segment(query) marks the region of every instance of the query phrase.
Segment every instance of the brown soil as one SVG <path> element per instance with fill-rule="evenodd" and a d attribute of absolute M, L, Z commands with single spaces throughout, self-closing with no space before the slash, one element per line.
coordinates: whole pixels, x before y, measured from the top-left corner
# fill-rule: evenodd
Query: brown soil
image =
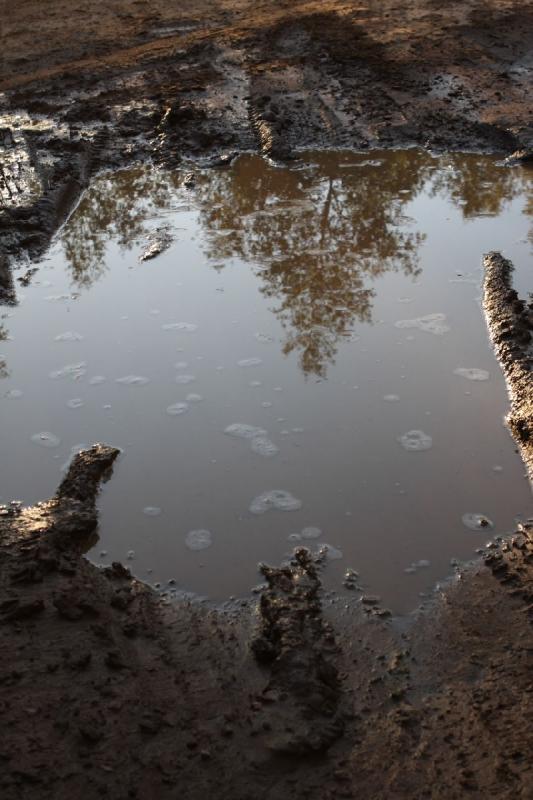
<path fill-rule="evenodd" d="M 117 451 L 100 446 L 77 458 L 54 499 L 29 510 L 11 506 L 0 510 L 0 707 L 2 718 L 0 790 L 2 798 L 136 798 L 225 799 L 346 798 L 376 799 L 533 798 L 531 657 L 533 652 L 533 539 L 528 527 L 510 543 L 491 544 L 484 563 L 462 569 L 429 609 L 406 621 L 391 620 L 370 598 L 326 602 L 320 588 L 320 566 L 300 551 L 290 569 L 265 569 L 268 586 L 259 600 L 224 611 L 185 601 L 169 603 L 133 577 L 119 564 L 102 571 L 82 557 L 96 524 L 95 495 L 99 479 L 108 477 Z M 221 168 L 244 147 L 286 160 L 298 147 L 325 146 L 364 148 L 419 145 L 435 148 L 530 152 L 533 139 L 530 104 L 533 4 L 508 0 L 315 2 L 88 0 L 84 3 L 20 0 L 2 8 L 1 129 L 0 300 L 17 302 L 12 270 L 23 254 L 38 259 L 95 171 L 150 157 L 168 165 L 193 155 Z M 513 404 L 510 423 L 529 464 L 530 414 L 529 309 L 513 294 L 506 265 L 494 257 L 487 262 L 485 301 L 492 336 L 508 378 Z"/>

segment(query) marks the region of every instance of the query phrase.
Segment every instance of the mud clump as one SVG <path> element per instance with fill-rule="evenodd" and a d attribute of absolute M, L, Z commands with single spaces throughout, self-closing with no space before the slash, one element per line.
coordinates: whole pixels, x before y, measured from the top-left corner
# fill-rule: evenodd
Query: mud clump
<path fill-rule="evenodd" d="M 299 755 L 327 750 L 343 733 L 344 721 L 339 711 L 342 694 L 341 684 L 335 660 L 337 648 L 332 628 L 323 620 L 320 596 L 321 585 L 316 563 L 308 550 L 300 548 L 295 553 L 290 566 L 278 568 L 262 566 L 261 571 L 269 586 L 261 594 L 259 609 L 259 626 L 251 645 L 256 659 L 270 670 L 270 679 L 264 693 L 272 698 L 284 699 L 284 713 L 280 717 L 275 709 L 264 714 L 269 718 L 272 731 L 267 738 L 268 747 L 274 751 Z"/>

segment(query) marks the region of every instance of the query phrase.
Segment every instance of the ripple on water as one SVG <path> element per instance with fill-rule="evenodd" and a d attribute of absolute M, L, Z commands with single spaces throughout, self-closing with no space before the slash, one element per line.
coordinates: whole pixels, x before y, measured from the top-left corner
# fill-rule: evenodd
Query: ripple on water
<path fill-rule="evenodd" d="M 116 382 L 123 385 L 132 386 L 141 386 L 145 385 L 149 383 L 149 378 L 144 376 L 136 375 L 127 375 L 116 379 Z"/>
<path fill-rule="evenodd" d="M 449 332 L 450 328 L 446 323 L 446 315 L 442 313 L 435 313 L 421 317 L 412 319 L 400 320 L 395 323 L 395 327 L 399 329 L 404 329 L 415 328 L 436 335 L 442 335 Z"/>
<path fill-rule="evenodd" d="M 462 515 L 462 523 L 467 528 L 474 531 L 486 531 L 492 529 L 494 526 L 493 522 L 483 514 L 469 512 Z"/>
<path fill-rule="evenodd" d="M 166 413 L 172 416 L 182 415 L 188 411 L 189 407 L 188 403 L 184 402 L 178 402 L 167 407 Z"/>
<path fill-rule="evenodd" d="M 289 491 L 278 489 L 266 491 L 254 498 L 249 508 L 250 512 L 256 515 L 264 514 L 268 511 L 273 509 L 286 512 L 297 511 L 302 507 L 302 501 L 294 497 Z"/>
<path fill-rule="evenodd" d="M 454 374 L 472 381 L 485 381 L 489 380 L 490 376 L 489 372 L 485 370 L 477 368 L 469 368 L 459 367 L 453 371 Z"/>
<path fill-rule="evenodd" d="M 185 538 L 185 544 L 190 550 L 197 551 L 203 550 L 209 548 L 212 543 L 212 536 L 211 532 L 205 529 L 199 529 L 197 530 L 193 530 L 188 532 Z"/>
<path fill-rule="evenodd" d="M 43 447 L 52 448 L 58 447 L 60 445 L 61 441 L 59 437 L 52 433 L 47 431 L 43 431 L 35 434 L 31 436 L 31 440 L 35 443 Z"/>
<path fill-rule="evenodd" d="M 422 451 L 429 450 L 432 446 L 432 437 L 420 430 L 411 430 L 399 437 L 398 440 L 405 449 L 409 451 Z"/>

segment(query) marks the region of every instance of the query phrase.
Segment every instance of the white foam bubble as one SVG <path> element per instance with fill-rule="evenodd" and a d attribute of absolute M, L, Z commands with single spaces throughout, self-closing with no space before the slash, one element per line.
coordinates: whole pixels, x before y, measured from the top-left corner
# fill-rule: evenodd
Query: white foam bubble
<path fill-rule="evenodd" d="M 188 532 L 185 538 L 185 544 L 190 550 L 197 551 L 203 550 L 209 548 L 212 543 L 212 535 L 210 531 L 203 529 L 199 529 L 197 530 L 193 530 Z"/>
<path fill-rule="evenodd" d="M 403 447 L 409 451 L 422 451 L 429 450 L 432 446 L 432 437 L 420 430 L 411 430 L 399 437 L 398 440 Z"/>
<path fill-rule="evenodd" d="M 242 359 L 237 362 L 238 366 L 242 368 L 247 368 L 257 366 L 262 364 L 262 359 L 257 357 L 252 357 L 248 358 Z"/>
<path fill-rule="evenodd" d="M 287 512 L 299 510 L 302 506 L 302 502 L 288 491 L 279 489 L 266 491 L 254 498 L 250 506 L 250 512 L 256 515 L 263 514 L 272 509 Z"/>
<path fill-rule="evenodd" d="M 160 507 L 151 506 L 147 506 L 143 508 L 143 514 L 153 517 L 158 516 L 160 515 L 162 510 Z"/>
<path fill-rule="evenodd" d="M 47 431 L 43 431 L 35 434 L 31 436 L 31 440 L 35 443 L 43 447 L 52 448 L 58 447 L 60 445 L 61 441 L 59 437 L 52 433 Z"/>
<path fill-rule="evenodd" d="M 228 426 L 224 429 L 224 433 L 230 436 L 246 439 L 253 439 L 258 437 L 267 436 L 267 431 L 261 428 L 243 423 L 235 423 Z"/>
<path fill-rule="evenodd" d="M 270 343 L 274 342 L 274 338 L 271 336 L 267 334 L 259 332 L 255 332 L 254 336 L 256 340 L 262 343 Z"/>
<path fill-rule="evenodd" d="M 198 403 L 203 401 L 204 399 L 202 395 L 194 393 L 191 393 L 186 396 L 186 401 L 189 403 Z"/>
<path fill-rule="evenodd" d="M 93 376 L 89 381 L 89 385 L 99 385 L 105 382 L 106 380 L 105 376 L 99 375 L 95 375 L 97 376 Z"/>
<path fill-rule="evenodd" d="M 272 457 L 278 454 L 279 448 L 270 439 L 265 436 L 257 436 L 251 439 L 250 445 L 252 452 L 253 452 L 264 457 Z"/>
<path fill-rule="evenodd" d="M 183 322 L 176 322 L 174 323 L 169 323 L 162 325 L 162 329 L 166 331 L 177 331 L 181 332 L 190 333 L 194 332 L 198 329 L 198 325 L 193 323 Z"/>
<path fill-rule="evenodd" d="M 11 399 L 17 399 L 23 396 L 23 392 L 20 390 L 16 389 L 13 389 L 6 391 L 3 396 L 6 398 Z"/>
<path fill-rule="evenodd" d="M 446 323 L 446 315 L 441 313 L 435 313 L 417 318 L 404 320 L 400 320 L 395 323 L 395 327 L 399 329 L 404 329 L 415 328 L 436 335 L 442 335 L 449 332 L 450 328 Z"/>
<path fill-rule="evenodd" d="M 71 342 L 82 341 L 84 337 L 79 333 L 75 331 L 66 331 L 54 337 L 54 341 L 59 342 Z"/>
<path fill-rule="evenodd" d="M 185 413 L 189 410 L 189 405 L 185 402 L 178 402 L 167 407 L 166 413 L 172 416 L 181 415 Z"/>
<path fill-rule="evenodd" d="M 387 402 L 396 402 L 400 400 L 399 396 L 395 394 L 389 394 L 383 396 L 383 400 Z"/>
<path fill-rule="evenodd" d="M 147 377 L 138 375 L 127 375 L 116 379 L 116 382 L 123 385 L 132 386 L 141 386 L 145 385 L 149 383 L 149 379 Z"/>
<path fill-rule="evenodd" d="M 175 368 L 179 370 L 182 369 L 184 369 L 188 367 L 188 362 L 184 361 L 180 361 L 175 363 Z"/>
<path fill-rule="evenodd" d="M 309 526 L 302 529 L 301 534 L 301 538 L 306 539 L 316 539 L 322 537 L 322 530 L 317 527 Z"/>
<path fill-rule="evenodd" d="M 69 377 L 76 380 L 86 374 L 87 363 L 83 361 L 71 364 L 68 364 L 63 367 L 49 373 L 49 377 L 54 380 Z"/>
<path fill-rule="evenodd" d="M 175 377 L 175 382 L 181 385 L 186 385 L 195 381 L 196 379 L 197 378 L 193 375 L 189 374 L 180 374 Z"/>
<path fill-rule="evenodd" d="M 459 367 L 454 370 L 453 373 L 458 376 L 465 378 L 472 381 L 485 381 L 489 380 L 490 376 L 489 372 L 485 370 L 476 368 L 469 368 Z"/>
<path fill-rule="evenodd" d="M 72 409 L 75 409 L 80 408 L 84 406 L 84 401 L 80 398 L 74 398 L 67 401 L 67 406 Z"/>

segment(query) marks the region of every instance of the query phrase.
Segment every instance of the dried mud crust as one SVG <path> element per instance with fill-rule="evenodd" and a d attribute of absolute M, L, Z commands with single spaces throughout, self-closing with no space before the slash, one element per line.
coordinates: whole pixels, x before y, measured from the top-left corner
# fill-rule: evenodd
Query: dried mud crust
<path fill-rule="evenodd" d="M 5 4 L 2 16 L 3 45 L 0 78 L 0 235 L 0 292 L 4 303 L 17 301 L 9 263 L 25 253 L 37 259 L 48 246 L 51 235 L 65 220 L 92 176 L 100 169 L 124 166 L 141 159 L 152 159 L 171 167 L 184 157 L 195 156 L 223 167 L 235 152 L 250 148 L 277 159 L 287 159 L 299 147 L 350 147 L 359 149 L 416 146 L 455 150 L 474 149 L 531 155 L 533 128 L 531 105 L 533 33 L 533 3 L 520 0 L 422 0 L 346 2 L 339 0 L 306 1 L 194 0 L 179 3 L 166 0 L 91 0 L 87 2 L 27 0 Z"/>
<path fill-rule="evenodd" d="M 533 542 L 532 528 L 526 524 L 508 544 L 488 546 L 485 564 L 465 572 L 403 632 L 372 607 L 322 597 L 319 564 L 304 550 L 297 551 L 290 566 L 263 568 L 266 584 L 257 604 L 247 603 L 225 612 L 185 600 L 172 603 L 137 580 L 119 563 L 100 569 L 82 557 L 96 526 L 95 503 L 99 480 L 108 478 L 118 451 L 100 444 L 76 456 L 55 497 L 32 508 L 4 507 L 0 515 L 0 709 L 2 717 L 0 792 L 5 800 L 127 798 L 252 800 L 388 798 L 531 798 L 532 764 Z"/>

